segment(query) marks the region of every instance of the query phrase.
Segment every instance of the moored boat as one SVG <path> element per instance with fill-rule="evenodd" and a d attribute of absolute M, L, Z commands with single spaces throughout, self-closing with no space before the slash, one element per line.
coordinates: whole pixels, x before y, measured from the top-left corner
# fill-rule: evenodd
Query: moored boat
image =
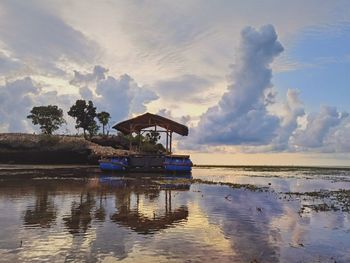
<path fill-rule="evenodd" d="M 137 172 L 160 172 L 183 173 L 190 173 L 192 169 L 193 164 L 188 155 L 160 155 L 156 156 L 140 155 L 134 156 L 124 156 L 108 158 L 101 159 L 99 162 L 99 166 L 102 171 L 120 172 L 124 171 Z"/>
<path fill-rule="evenodd" d="M 170 155 L 165 157 L 164 166 L 165 171 L 170 172 L 182 172 L 186 173 L 187 172 L 191 172 L 193 164 L 188 155 Z"/>
<path fill-rule="evenodd" d="M 123 171 L 127 170 L 128 166 L 128 158 L 124 157 L 114 157 L 110 158 L 106 158 L 99 160 L 99 166 L 102 171 Z"/>

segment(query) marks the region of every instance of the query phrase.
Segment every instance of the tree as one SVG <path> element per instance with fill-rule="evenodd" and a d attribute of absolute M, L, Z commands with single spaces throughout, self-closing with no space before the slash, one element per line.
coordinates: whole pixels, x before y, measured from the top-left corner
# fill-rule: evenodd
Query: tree
<path fill-rule="evenodd" d="M 146 134 L 146 141 L 150 143 L 151 144 L 156 145 L 158 141 L 161 137 L 159 133 L 160 132 L 152 131 Z"/>
<path fill-rule="evenodd" d="M 26 117 L 29 119 L 32 119 L 32 123 L 35 125 L 40 125 L 40 127 L 41 131 L 45 134 L 49 134 L 50 135 L 62 125 L 65 121 L 63 117 L 63 111 L 55 105 L 50 105 L 46 106 L 41 106 L 33 107 L 30 113 L 32 113 Z"/>
<path fill-rule="evenodd" d="M 108 123 L 110 118 L 111 118 L 110 114 L 107 112 L 103 111 L 99 113 L 98 112 L 97 117 L 99 121 L 102 125 L 103 131 L 103 135 L 105 135 L 105 127 Z"/>
<path fill-rule="evenodd" d="M 88 103 L 84 100 L 77 100 L 73 106 L 72 105 L 70 109 L 67 114 L 76 119 L 76 128 L 82 128 L 84 133 L 84 137 L 86 138 L 86 132 L 87 130 L 90 136 L 91 137 L 97 133 L 98 129 L 97 122 L 96 124 L 95 117 L 97 116 L 96 111 L 96 106 L 95 108 L 92 102 L 93 101 L 88 101 Z"/>

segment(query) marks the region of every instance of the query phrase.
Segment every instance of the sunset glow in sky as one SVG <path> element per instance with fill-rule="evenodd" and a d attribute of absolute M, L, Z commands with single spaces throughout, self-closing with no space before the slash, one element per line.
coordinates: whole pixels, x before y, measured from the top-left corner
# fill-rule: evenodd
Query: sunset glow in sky
<path fill-rule="evenodd" d="M 190 153 L 195 163 L 218 164 L 259 164 L 318 165 L 350 165 L 350 2 L 346 0 L 326 1 L 231 1 L 227 0 L 209 1 L 188 0 L 184 1 L 112 0 L 83 0 L 79 1 L 57 0 L 2 0 L 0 4 L 0 126 L 0 132 L 32 132 L 37 131 L 26 117 L 33 106 L 55 104 L 67 111 L 74 101 L 81 98 L 93 101 L 99 111 L 110 111 L 114 123 L 147 111 L 172 118 L 190 127 L 189 137 L 176 139 L 176 151 L 180 153 Z M 59 133 L 76 133 L 72 119 L 66 115 L 67 124 Z"/>

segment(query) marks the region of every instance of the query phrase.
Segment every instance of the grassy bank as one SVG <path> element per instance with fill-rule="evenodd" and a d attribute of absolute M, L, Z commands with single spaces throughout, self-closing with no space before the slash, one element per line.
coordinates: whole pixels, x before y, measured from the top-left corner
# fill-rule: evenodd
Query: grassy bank
<path fill-rule="evenodd" d="M 102 156 L 110 156 L 123 154 L 128 154 L 130 151 L 115 149 L 109 146 L 102 146 L 84 139 L 83 137 L 75 136 L 68 136 L 54 135 L 50 136 L 46 135 L 27 134 L 19 133 L 2 133 L 0 136 L 0 163 L 29 164 L 97 164 L 98 159 Z"/>

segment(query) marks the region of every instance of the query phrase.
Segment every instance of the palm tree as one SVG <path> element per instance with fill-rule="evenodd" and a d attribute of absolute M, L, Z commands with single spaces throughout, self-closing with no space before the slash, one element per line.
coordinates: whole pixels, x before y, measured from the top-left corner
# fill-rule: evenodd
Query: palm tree
<path fill-rule="evenodd" d="M 108 123 L 110 118 L 111 118 L 110 114 L 107 112 L 103 111 L 99 113 L 98 112 L 97 117 L 99 121 L 102 125 L 103 131 L 103 135 L 105 135 L 105 127 Z"/>

